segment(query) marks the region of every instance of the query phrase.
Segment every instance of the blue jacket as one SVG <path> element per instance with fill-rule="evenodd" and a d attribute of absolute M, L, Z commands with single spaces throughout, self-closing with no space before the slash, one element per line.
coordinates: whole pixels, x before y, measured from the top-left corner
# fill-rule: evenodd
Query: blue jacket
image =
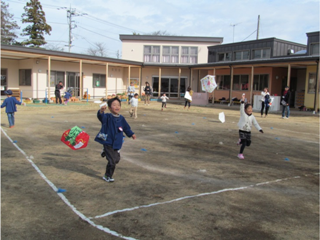
<path fill-rule="evenodd" d="M 108 145 L 113 147 L 112 148 L 117 150 L 121 149 L 123 141 L 123 132 L 129 137 L 130 137 L 134 134 L 131 129 L 129 125 L 123 116 L 121 115 L 118 117 L 113 116 L 111 113 L 100 113 L 100 109 L 99 111 L 98 109 L 97 116 L 99 120 L 102 124 L 100 132 L 99 132 L 94 140 L 104 145 Z"/>
<path fill-rule="evenodd" d="M 1 106 L 1 108 L 6 107 L 6 113 L 10 113 L 15 112 L 17 111 L 16 106 L 16 104 L 21 105 L 21 101 L 20 103 L 15 97 L 9 97 L 7 98 L 6 98 Z"/>
<path fill-rule="evenodd" d="M 67 92 L 65 92 L 64 98 L 68 100 L 69 99 L 72 97 L 71 93 Z"/>

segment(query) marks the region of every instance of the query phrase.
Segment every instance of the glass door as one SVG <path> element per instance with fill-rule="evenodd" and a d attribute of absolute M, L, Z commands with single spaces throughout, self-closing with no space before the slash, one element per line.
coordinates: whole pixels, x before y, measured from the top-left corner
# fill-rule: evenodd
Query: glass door
<path fill-rule="evenodd" d="M 71 88 L 72 92 L 72 96 L 78 97 L 80 93 L 79 85 L 80 81 L 80 78 L 78 73 L 71 72 L 67 72 L 67 87 L 70 88 Z"/>
<path fill-rule="evenodd" d="M 8 90 L 7 89 L 7 69 L 1 69 L 1 95 L 4 95 L 4 91 Z"/>

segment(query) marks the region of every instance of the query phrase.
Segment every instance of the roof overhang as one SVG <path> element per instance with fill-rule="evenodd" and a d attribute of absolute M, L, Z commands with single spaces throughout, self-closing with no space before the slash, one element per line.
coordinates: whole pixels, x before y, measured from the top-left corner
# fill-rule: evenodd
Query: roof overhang
<path fill-rule="evenodd" d="M 90 64 L 101 65 L 105 66 L 107 64 L 111 66 L 115 66 L 128 67 L 128 66 L 135 67 L 141 67 L 143 63 L 142 62 L 130 61 L 112 58 L 101 57 L 82 54 L 71 53 L 55 51 L 48 50 L 36 48 L 23 47 L 19 46 L 3 45 L 1 47 L 1 59 L 20 60 L 26 60 L 30 59 L 41 60 L 46 60 L 50 57 L 51 61 L 58 61 L 79 63 L 81 59 L 83 64 Z"/>

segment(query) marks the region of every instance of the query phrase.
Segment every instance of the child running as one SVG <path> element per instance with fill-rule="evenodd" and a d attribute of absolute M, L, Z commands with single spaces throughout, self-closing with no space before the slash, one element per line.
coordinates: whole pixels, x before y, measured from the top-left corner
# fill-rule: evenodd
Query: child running
<path fill-rule="evenodd" d="M 104 151 L 101 156 L 105 155 L 108 162 L 105 174 L 102 179 L 110 183 L 114 182 L 113 176 L 115 169 L 116 165 L 120 160 L 120 150 L 122 146 L 123 140 L 123 132 L 129 137 L 136 139 L 135 135 L 132 131 L 129 125 L 123 116 L 119 114 L 121 107 L 121 101 L 116 97 L 108 100 L 108 108 L 111 113 L 103 113 L 106 109 L 106 105 L 102 104 L 101 108 L 97 111 L 97 116 L 100 121 L 102 125 L 100 132 L 96 135 L 95 141 L 96 141 L 103 145 Z"/>
<path fill-rule="evenodd" d="M 136 93 L 135 93 L 133 98 L 131 98 L 130 103 L 131 103 L 131 107 L 129 111 L 131 117 L 133 117 L 134 114 L 134 119 L 138 118 L 137 117 L 138 100 L 138 96 L 140 96 Z"/>
<path fill-rule="evenodd" d="M 1 108 L 6 107 L 6 111 L 8 118 L 9 124 L 9 128 L 13 128 L 15 124 L 15 122 L 14 113 L 17 112 L 16 104 L 21 105 L 21 104 L 25 105 L 24 103 L 20 102 L 14 97 L 10 96 L 12 95 L 12 91 L 11 90 L 7 90 L 4 92 L 7 96 L 7 97 L 4 101 L 1 106 Z"/>
<path fill-rule="evenodd" d="M 65 98 L 64 104 L 67 105 L 69 101 L 69 100 L 72 96 L 70 92 L 72 91 L 69 89 L 65 92 L 64 98 Z"/>
<path fill-rule="evenodd" d="M 246 104 L 244 103 L 245 99 L 245 94 L 243 94 L 240 106 L 240 118 L 238 123 L 239 131 L 239 138 L 240 138 L 237 144 L 237 146 L 241 144 L 240 151 L 238 155 L 239 160 L 240 159 L 244 159 L 243 152 L 245 147 L 247 146 L 249 147 L 251 143 L 251 130 L 252 124 L 262 133 L 264 132 L 257 122 L 255 118 L 252 114 L 252 105 L 250 104 Z"/>
<path fill-rule="evenodd" d="M 163 107 L 167 108 L 166 107 L 166 103 L 167 99 L 169 99 L 164 92 L 163 94 L 160 98 L 162 99 L 162 106 L 161 111 L 163 111 Z"/>

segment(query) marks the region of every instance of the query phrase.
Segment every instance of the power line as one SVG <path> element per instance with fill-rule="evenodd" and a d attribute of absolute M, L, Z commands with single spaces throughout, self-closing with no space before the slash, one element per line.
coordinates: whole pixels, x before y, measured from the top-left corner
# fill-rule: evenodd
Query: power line
<path fill-rule="evenodd" d="M 110 39 L 113 40 L 117 41 L 118 42 L 122 42 L 120 40 L 109 37 L 104 35 L 90 30 L 80 26 L 78 27 L 88 31 L 96 34 Z"/>

